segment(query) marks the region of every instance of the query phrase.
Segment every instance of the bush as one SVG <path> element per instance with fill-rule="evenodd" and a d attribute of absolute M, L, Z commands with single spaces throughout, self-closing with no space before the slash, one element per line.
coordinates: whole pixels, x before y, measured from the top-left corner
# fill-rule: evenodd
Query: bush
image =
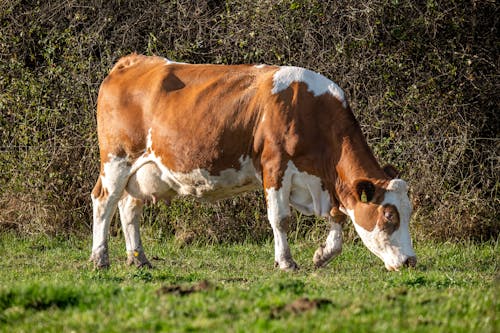
<path fill-rule="evenodd" d="M 500 201 L 498 117 L 498 11 L 494 1 L 429 1 L 416 4 L 412 1 L 382 0 L 367 3 L 359 0 L 324 1 L 162 1 L 158 4 L 144 0 L 112 2 L 92 1 L 83 3 L 77 0 L 36 2 L 17 0 L 0 4 L 0 128 L 0 229 L 14 228 L 23 233 L 86 233 L 91 227 L 90 193 L 98 173 L 98 151 L 95 130 L 95 106 L 99 84 L 117 59 L 131 52 L 161 55 L 175 60 L 196 63 L 262 63 L 308 67 L 336 81 L 346 92 L 371 146 L 379 160 L 397 165 L 410 183 L 415 209 L 413 230 L 418 238 L 447 239 L 496 239 L 500 228 L 497 210 Z M 164 234 L 193 235 L 212 241 L 270 238 L 261 194 L 255 193 L 211 205 L 178 199 L 169 210 L 162 206 L 146 209 L 146 222 Z M 296 228 L 317 230 L 325 227 L 314 219 L 300 217 L 295 223 Z"/>

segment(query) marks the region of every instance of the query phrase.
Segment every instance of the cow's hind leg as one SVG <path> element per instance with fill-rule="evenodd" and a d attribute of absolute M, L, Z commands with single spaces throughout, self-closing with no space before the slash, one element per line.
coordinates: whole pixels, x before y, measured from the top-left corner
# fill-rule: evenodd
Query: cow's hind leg
<path fill-rule="evenodd" d="M 120 200 L 118 204 L 121 222 L 126 244 L 127 256 L 127 265 L 135 265 L 138 267 L 145 267 L 152 268 L 151 264 L 146 257 L 142 245 L 139 227 L 139 221 L 142 213 L 143 201 L 132 197 L 132 196 L 128 194 Z"/>
<path fill-rule="evenodd" d="M 125 158 L 112 157 L 108 162 L 104 163 L 101 174 L 92 192 L 93 212 L 93 238 L 92 253 L 90 259 L 94 264 L 95 268 L 106 268 L 110 266 L 109 259 L 107 241 L 110 223 L 116 210 L 117 204 L 121 197 L 128 180 L 130 168 Z"/>

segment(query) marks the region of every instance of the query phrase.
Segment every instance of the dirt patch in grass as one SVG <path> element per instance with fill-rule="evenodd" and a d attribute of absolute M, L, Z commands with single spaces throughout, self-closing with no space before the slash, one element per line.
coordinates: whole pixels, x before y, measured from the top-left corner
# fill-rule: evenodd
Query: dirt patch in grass
<path fill-rule="evenodd" d="M 220 279 L 219 281 L 223 283 L 244 283 L 248 282 L 248 279 L 236 277 L 234 278 L 228 278 Z"/>
<path fill-rule="evenodd" d="M 319 299 L 310 299 L 307 297 L 303 297 L 283 306 L 276 307 L 271 309 L 271 318 L 275 319 L 280 318 L 284 316 L 290 315 L 297 315 L 309 311 L 324 308 L 333 304 L 329 299 L 317 298 Z"/>
<path fill-rule="evenodd" d="M 160 288 L 156 291 L 157 297 L 165 294 L 172 294 L 182 296 L 188 295 L 196 292 L 207 291 L 213 289 L 213 284 L 206 280 L 203 280 L 191 286 L 174 285 L 164 286 Z"/>

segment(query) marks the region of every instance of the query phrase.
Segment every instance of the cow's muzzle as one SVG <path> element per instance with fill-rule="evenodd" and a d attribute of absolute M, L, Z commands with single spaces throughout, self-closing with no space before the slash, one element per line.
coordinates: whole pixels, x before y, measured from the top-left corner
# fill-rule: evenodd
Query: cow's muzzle
<path fill-rule="evenodd" d="M 407 257 L 403 262 L 398 265 L 394 265 L 394 266 L 391 265 L 386 263 L 385 266 L 388 271 L 400 271 L 398 270 L 402 267 L 415 267 L 417 262 L 417 260 L 416 256 L 409 256 L 411 257 Z"/>
<path fill-rule="evenodd" d="M 403 264 L 403 266 L 408 267 L 415 267 L 417 262 L 417 260 L 416 256 L 411 256 L 407 258 Z"/>

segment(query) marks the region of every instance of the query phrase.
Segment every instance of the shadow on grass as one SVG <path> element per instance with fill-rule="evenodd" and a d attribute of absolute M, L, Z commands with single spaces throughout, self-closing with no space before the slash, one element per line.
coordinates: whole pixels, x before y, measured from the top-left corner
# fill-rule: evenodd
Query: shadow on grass
<path fill-rule="evenodd" d="M 64 309 L 72 307 L 84 308 L 89 307 L 97 301 L 98 295 L 97 291 L 90 292 L 85 288 L 74 286 L 60 286 L 38 285 L 39 284 L 26 287 L 21 287 L 9 289 L 0 289 L 0 322 L 6 323 L 17 320 L 31 311 L 42 311 L 52 309 Z M 104 294 L 116 294 L 118 290 L 108 289 Z"/>

